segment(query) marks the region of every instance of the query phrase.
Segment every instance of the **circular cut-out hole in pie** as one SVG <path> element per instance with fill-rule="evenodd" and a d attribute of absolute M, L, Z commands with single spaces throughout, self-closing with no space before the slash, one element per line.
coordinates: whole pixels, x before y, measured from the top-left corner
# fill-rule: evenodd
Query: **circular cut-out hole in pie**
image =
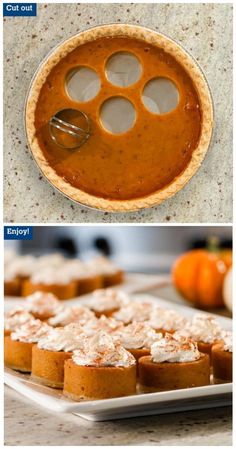
<path fill-rule="evenodd" d="M 102 104 L 100 111 L 100 120 L 103 127 L 108 131 L 113 134 L 121 134 L 129 130 L 133 125 L 135 121 L 136 116 L 136 112 L 134 107 L 132 103 L 127 99 L 123 97 L 111 97 Z"/>
<path fill-rule="evenodd" d="M 146 108 L 151 112 L 155 114 L 164 114 L 169 112 L 175 109 L 179 102 L 179 93 L 176 85 L 169 79 L 162 77 L 151 79 L 145 86 L 142 95 L 142 100 Z"/>
<path fill-rule="evenodd" d="M 82 67 L 77 67 L 71 70 L 68 74 L 66 78 L 66 89 L 67 93 L 72 100 L 80 102 L 86 102 L 94 98 L 98 93 L 101 87 L 101 83 L 98 75 L 95 70 L 90 68 L 81 66 Z"/>
<path fill-rule="evenodd" d="M 140 78 L 142 70 L 142 67 L 138 58 L 134 54 L 127 52 L 118 52 L 110 56 L 106 64 L 106 75 L 108 80 L 114 85 L 122 87 L 127 87 L 137 82 Z"/>

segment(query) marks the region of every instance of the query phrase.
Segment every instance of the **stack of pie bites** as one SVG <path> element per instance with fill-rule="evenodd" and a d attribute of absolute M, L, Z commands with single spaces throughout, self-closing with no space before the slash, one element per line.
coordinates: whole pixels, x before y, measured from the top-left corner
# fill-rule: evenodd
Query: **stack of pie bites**
<path fill-rule="evenodd" d="M 30 255 L 20 256 L 10 251 L 5 251 L 5 258 L 4 281 L 4 294 L 7 296 L 27 296 L 37 291 L 41 291 L 53 293 L 59 299 L 66 300 L 81 295 L 89 293 L 97 289 L 113 286 L 124 282 L 124 275 L 123 271 L 107 258 L 100 256 L 85 262 L 78 259 L 67 259 L 58 253 L 37 257 Z"/>
<path fill-rule="evenodd" d="M 137 392 L 153 392 L 210 385 L 210 374 L 212 369 L 214 383 L 232 381 L 232 333 L 223 330 L 212 315 L 197 313 L 189 320 L 174 310 L 160 307 L 153 302 L 142 302 L 132 298 L 122 291 L 107 288 L 96 290 L 84 305 L 67 307 L 54 294 L 41 291 L 37 291 L 26 297 L 22 307 L 15 308 L 5 315 L 5 365 L 12 369 L 31 374 L 32 379 L 37 383 L 63 390 L 64 395 L 74 400 L 85 400 L 111 398 L 132 395 Z"/>

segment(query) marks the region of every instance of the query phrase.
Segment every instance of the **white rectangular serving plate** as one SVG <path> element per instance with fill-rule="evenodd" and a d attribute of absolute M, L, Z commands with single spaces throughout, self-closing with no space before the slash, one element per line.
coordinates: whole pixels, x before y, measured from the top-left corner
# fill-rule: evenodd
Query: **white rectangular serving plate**
<path fill-rule="evenodd" d="M 130 294 L 154 290 L 154 289 L 171 285 L 171 277 L 168 275 L 161 275 L 138 273 L 126 273 L 124 282 L 111 288 L 115 289 L 119 289 L 124 291 L 128 294 Z M 22 305 L 24 298 L 20 297 L 6 296 L 4 306 L 6 312 L 16 306 Z M 81 304 L 81 299 L 88 298 L 92 295 L 82 295 L 82 296 L 68 300 L 63 302 L 68 305 L 73 305 L 79 301 Z"/>
<path fill-rule="evenodd" d="M 42 386 L 31 380 L 29 375 L 19 373 L 9 369 L 5 369 L 5 373 L 4 380 L 7 385 L 38 404 L 56 412 L 73 413 L 89 420 L 98 421 L 155 414 L 172 413 L 172 412 L 201 409 L 229 405 L 232 403 L 232 383 L 218 384 L 186 389 L 152 393 L 140 394 L 120 398 L 75 402 L 64 397 L 60 390 L 56 390 L 49 387 Z M 133 299 L 144 301 L 149 301 L 161 306 L 177 310 L 187 317 L 191 317 L 196 311 L 196 309 L 181 305 L 146 294 L 136 294 Z M 232 330 L 232 319 L 212 314 L 218 321 L 225 330 Z M 89 296 L 75 300 L 66 301 L 66 303 L 89 303 Z"/>

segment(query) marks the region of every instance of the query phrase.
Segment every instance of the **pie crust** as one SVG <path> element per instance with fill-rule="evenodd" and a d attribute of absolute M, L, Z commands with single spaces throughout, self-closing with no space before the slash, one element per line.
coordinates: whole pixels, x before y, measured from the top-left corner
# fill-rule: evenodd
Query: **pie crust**
<path fill-rule="evenodd" d="M 64 395 L 74 400 L 87 399 L 105 399 L 132 395 L 136 393 L 136 364 L 125 367 L 115 366 L 87 366 L 77 365 L 72 359 L 68 359 L 65 363 L 64 378 L 64 389 L 63 391 Z"/>
<path fill-rule="evenodd" d="M 100 26 L 81 32 L 60 44 L 45 59 L 39 68 L 31 84 L 26 104 L 25 119 L 26 129 L 29 145 L 35 160 L 48 181 L 62 193 L 71 199 L 77 202 L 90 207 L 113 212 L 126 211 L 132 211 L 157 205 L 173 195 L 184 187 L 200 166 L 205 156 L 209 146 L 212 134 L 213 124 L 213 107 L 212 100 L 208 85 L 204 76 L 201 70 L 194 59 L 180 46 L 173 40 L 161 34 L 144 27 L 124 24 L 113 24 Z M 57 174 L 47 161 L 37 139 L 34 118 L 38 100 L 41 89 L 54 66 L 69 53 L 79 46 L 86 43 L 93 41 L 104 36 L 109 37 L 127 37 L 144 41 L 149 44 L 162 48 L 166 52 L 170 54 L 183 68 L 190 76 L 199 98 L 201 110 L 201 131 L 197 146 L 193 152 L 189 163 L 179 176 L 175 177 L 170 183 L 159 190 L 144 197 L 124 200 L 117 200 L 98 197 L 74 187 Z"/>
<path fill-rule="evenodd" d="M 49 386 L 53 388 L 63 388 L 64 376 L 64 364 L 67 359 L 71 358 L 73 352 L 54 351 L 42 349 L 35 345 L 32 351 L 32 372 L 31 377 L 39 383 L 43 385 Z"/>
<path fill-rule="evenodd" d="M 151 356 L 145 356 L 139 359 L 139 379 L 142 392 L 161 391 L 179 389 L 203 386 L 210 384 L 210 367 L 209 356 L 206 354 L 201 354 L 200 358 L 197 360 L 189 362 L 167 362 L 157 363 L 153 362 Z"/>

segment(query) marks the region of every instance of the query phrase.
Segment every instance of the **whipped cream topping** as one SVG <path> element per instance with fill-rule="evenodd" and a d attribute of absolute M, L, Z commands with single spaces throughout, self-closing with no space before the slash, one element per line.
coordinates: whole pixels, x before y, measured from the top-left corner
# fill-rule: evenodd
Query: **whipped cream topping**
<path fill-rule="evenodd" d="M 26 308 L 28 311 L 42 315 L 47 315 L 47 317 L 51 317 L 55 315 L 63 310 L 63 307 L 60 302 L 56 297 L 56 296 L 51 293 L 47 293 L 39 291 L 36 291 L 36 292 L 26 298 Z"/>
<path fill-rule="evenodd" d="M 189 337 L 198 342 L 213 343 L 221 339 L 222 330 L 219 324 L 212 315 L 196 314 L 191 321 L 186 324 L 182 330 L 178 332 L 181 336 Z"/>
<path fill-rule="evenodd" d="M 44 337 L 39 340 L 38 344 L 38 348 L 53 351 L 58 351 L 71 352 L 83 346 L 83 338 L 84 336 L 83 329 L 78 325 L 71 324 L 62 328 L 52 328 Z"/>
<path fill-rule="evenodd" d="M 107 289 L 103 289 L 97 290 L 93 293 L 92 298 L 89 303 L 89 306 L 91 309 L 101 313 L 107 310 L 118 309 L 125 306 L 129 304 L 130 301 L 128 296 L 125 292 L 108 288 Z"/>
<path fill-rule="evenodd" d="M 125 349 L 149 349 L 154 342 L 162 338 L 162 333 L 156 333 L 151 327 L 144 323 L 138 323 L 135 322 L 123 327 L 122 330 L 115 333 L 115 337 Z"/>
<path fill-rule="evenodd" d="M 89 268 L 93 270 L 95 272 L 103 274 L 113 274 L 120 270 L 117 267 L 114 262 L 107 258 L 103 256 L 98 256 L 91 260 L 86 262 L 85 265 Z"/>
<path fill-rule="evenodd" d="M 63 267 L 64 272 L 72 279 L 75 280 L 90 278 L 94 275 L 93 274 L 89 269 L 85 267 L 84 263 L 82 262 L 78 259 L 74 259 L 66 262 Z"/>
<path fill-rule="evenodd" d="M 63 262 L 65 262 L 65 258 L 59 253 L 54 253 L 50 254 L 47 254 L 43 256 L 38 257 L 37 260 L 37 269 L 40 269 L 46 267 L 58 267 L 62 266 Z"/>
<path fill-rule="evenodd" d="M 222 338 L 224 343 L 223 346 L 223 350 L 229 352 L 233 352 L 233 343 L 232 332 L 228 331 L 224 331 L 223 333 L 222 331 Z"/>
<path fill-rule="evenodd" d="M 11 261 L 8 265 L 7 267 L 6 274 L 9 279 L 11 275 L 12 277 L 13 278 L 18 276 L 21 277 L 27 277 L 31 276 L 35 269 L 36 265 L 36 258 L 32 256 L 28 255 L 24 256 L 18 256 Z"/>
<path fill-rule="evenodd" d="M 51 267 L 44 267 L 36 272 L 33 273 L 30 279 L 32 283 L 37 284 L 41 284 L 50 285 L 52 284 L 65 285 L 71 282 L 72 280 L 71 274 L 67 273 L 64 269 L 63 267 L 55 267 L 49 266 Z"/>
<path fill-rule="evenodd" d="M 159 307 L 154 307 L 151 315 L 150 318 L 147 322 L 147 324 L 151 327 L 155 329 L 162 329 L 166 331 L 175 331 L 183 328 L 183 327 L 187 322 L 187 321 L 184 317 L 174 310 L 170 309 L 166 309 Z"/>
<path fill-rule="evenodd" d="M 167 333 L 164 337 L 152 344 L 151 349 L 151 355 L 153 363 L 172 362 L 189 362 L 197 360 L 200 358 L 200 353 L 195 342 L 179 335 L 173 335 Z"/>
<path fill-rule="evenodd" d="M 128 305 L 122 308 L 113 314 L 113 317 L 117 320 L 119 320 L 125 323 L 129 323 L 133 321 L 141 322 L 149 320 L 153 310 L 153 306 L 151 303 L 145 302 L 130 301 Z"/>
<path fill-rule="evenodd" d="M 16 330 L 16 329 L 29 321 L 34 319 L 33 315 L 21 307 L 18 307 L 13 309 L 6 314 L 5 313 L 4 322 L 4 326 L 5 330 L 9 331 L 13 331 Z"/>
<path fill-rule="evenodd" d="M 20 327 L 15 330 L 16 331 L 11 334 L 11 339 L 23 342 L 30 343 L 36 343 L 50 331 L 51 327 L 47 324 L 46 323 L 39 320 L 32 320 L 27 322 Z"/>
<path fill-rule="evenodd" d="M 90 320 L 83 325 L 83 329 L 86 335 L 91 336 L 102 330 L 109 334 L 114 334 L 115 332 L 124 328 L 124 326 L 122 322 L 118 321 L 111 317 L 107 317 L 103 315 L 99 318 L 96 318 L 96 317 Z"/>
<path fill-rule="evenodd" d="M 12 248 L 5 248 L 4 251 L 4 266 L 6 266 L 13 260 L 17 257 L 16 253 L 15 252 Z"/>
<path fill-rule="evenodd" d="M 106 333 L 101 331 L 92 337 L 87 339 L 84 343 L 84 347 L 78 350 L 74 351 L 72 358 L 74 362 L 78 365 L 89 366 L 117 366 L 126 367 L 136 364 L 135 358 L 118 343 L 114 341 L 112 337 Z"/>
<path fill-rule="evenodd" d="M 53 326 L 65 326 L 71 323 L 80 323 L 81 325 L 85 324 L 88 320 L 92 319 L 96 316 L 94 314 L 89 308 L 81 306 L 76 306 L 69 308 L 65 308 L 54 317 L 50 318 L 49 320 L 49 324 Z"/>

